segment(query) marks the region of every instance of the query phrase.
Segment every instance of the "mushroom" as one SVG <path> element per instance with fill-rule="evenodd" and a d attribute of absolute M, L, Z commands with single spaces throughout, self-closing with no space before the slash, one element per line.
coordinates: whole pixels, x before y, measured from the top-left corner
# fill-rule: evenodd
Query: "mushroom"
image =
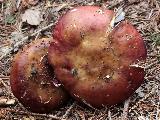
<path fill-rule="evenodd" d="M 52 39 L 50 38 L 44 38 L 35 41 L 28 45 L 24 47 L 22 51 L 18 51 L 20 52 L 15 56 L 13 60 L 12 65 L 10 76 L 11 89 L 15 97 L 29 110 L 33 112 L 44 113 L 49 112 L 53 109 L 59 108 L 59 107 L 67 101 L 68 97 L 67 93 L 64 91 L 59 82 L 55 77 L 52 67 L 48 64 L 48 60 L 47 55 L 49 44 Z"/>
<path fill-rule="evenodd" d="M 93 6 L 80 6 L 82 7 L 77 7 L 69 11 L 63 16 L 60 19 L 56 25 L 53 34 L 55 41 L 51 43 L 48 52 L 48 56 L 49 62 L 54 68 L 55 76 L 60 80 L 64 87 L 70 94 L 74 98 L 78 101 L 86 104 L 93 107 L 99 108 L 103 106 L 114 105 L 122 102 L 134 93 L 135 90 L 143 83 L 145 74 L 144 69 L 140 67 L 136 67 L 131 64 L 133 64 L 146 59 L 146 50 L 144 42 L 141 36 L 131 23 L 127 21 L 123 21 L 114 28 L 112 28 L 111 24 L 115 13 L 111 10 L 104 10 L 99 7 Z"/>

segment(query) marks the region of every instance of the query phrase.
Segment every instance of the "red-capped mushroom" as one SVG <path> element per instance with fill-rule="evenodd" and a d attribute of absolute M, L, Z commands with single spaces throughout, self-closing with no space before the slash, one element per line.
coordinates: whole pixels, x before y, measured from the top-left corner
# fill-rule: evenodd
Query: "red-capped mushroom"
<path fill-rule="evenodd" d="M 48 63 L 47 53 L 49 44 L 52 39 L 50 38 L 44 38 L 35 41 L 27 46 L 15 56 L 12 65 L 10 77 L 11 88 L 13 93 L 24 106 L 28 109 L 34 112 L 43 113 L 49 112 L 53 109 L 55 109 L 61 106 L 68 99 L 68 95 L 67 94 L 60 85 L 61 85 L 55 77 L 52 68 Z"/>
<path fill-rule="evenodd" d="M 64 86 L 67 91 L 77 100 L 85 103 L 91 106 L 96 107 L 101 107 L 104 105 L 112 105 L 120 103 L 126 99 L 133 94 L 136 89 L 140 86 L 144 79 L 145 73 L 143 68 L 137 67 L 131 65 L 136 62 L 141 60 L 145 60 L 146 56 L 146 50 L 144 42 L 141 36 L 135 28 L 129 22 L 125 21 L 122 22 L 116 27 L 112 30 L 111 27 L 111 21 L 114 16 L 114 12 L 110 10 L 103 10 L 99 7 L 93 6 L 82 6 L 73 9 L 67 12 L 58 22 L 54 30 L 53 35 L 56 41 L 51 43 L 49 50 L 48 56 L 49 62 L 54 68 L 56 76 L 61 82 Z"/>

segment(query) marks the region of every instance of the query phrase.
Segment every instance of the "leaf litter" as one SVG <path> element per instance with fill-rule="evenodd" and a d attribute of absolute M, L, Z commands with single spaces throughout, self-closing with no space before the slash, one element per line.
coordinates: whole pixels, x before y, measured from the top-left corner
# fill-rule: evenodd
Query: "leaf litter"
<path fill-rule="evenodd" d="M 36 25 L 36 26 L 40 24 L 41 21 L 43 21 L 40 10 L 36 9 L 27 9 L 23 15 L 22 16 L 22 22 L 26 22 L 31 25 Z"/>
<path fill-rule="evenodd" d="M 145 66 L 149 69 L 146 69 L 146 75 L 144 84 L 140 87 L 130 99 L 122 104 L 101 109 L 102 110 L 97 110 L 85 107 L 73 102 L 73 100 L 70 101 L 67 106 L 53 112 L 49 114 L 37 114 L 28 112 L 20 103 L 16 105 L 9 107 L 3 107 L 0 111 L 0 119 L 41 119 L 45 120 L 52 119 L 60 119 L 64 115 L 68 115 L 65 117 L 69 119 L 96 120 L 102 120 L 106 119 L 113 120 L 123 119 L 144 120 L 149 119 L 156 120 L 160 119 L 160 85 L 160 47 L 159 43 L 160 29 L 160 0 L 110 0 L 106 1 L 96 0 L 84 0 L 86 1 L 75 0 L 77 1 L 71 0 L 64 1 L 60 0 L 51 1 L 29 0 L 17 0 L 18 4 L 18 8 L 16 8 L 16 3 L 12 0 L 7 0 L 0 3 L 0 13 L 5 19 L 0 20 L 0 49 L 4 53 L 0 52 L 0 80 L 4 81 L 1 87 L 5 90 L 4 92 L 10 94 L 2 94 L 2 97 L 8 100 L 11 99 L 16 99 L 8 88 L 9 86 L 9 73 L 11 61 L 15 53 L 20 49 L 19 46 L 24 45 L 33 40 L 37 38 L 48 36 L 52 35 L 51 27 L 55 24 L 59 17 L 67 11 L 75 6 L 84 5 L 96 5 L 103 6 L 110 9 L 119 11 L 115 17 L 114 25 L 115 25 L 126 17 L 130 21 L 134 24 L 141 33 L 144 39 L 147 46 L 148 57 Z M 6 15 L 10 15 L 15 16 L 14 22 L 4 22 L 6 19 Z M 22 20 L 23 16 L 28 10 L 30 11 L 27 15 L 30 17 Z M 14 50 L 13 54 L 10 50 L 13 50 L 11 45 L 14 45 L 15 52 Z M 32 12 L 37 9 L 36 13 Z M 30 1 L 34 1 L 33 5 Z M 8 4 L 10 6 L 3 7 Z M 6 55 L 4 54 L 10 49 Z M 36 21 L 31 21 L 31 19 Z M 73 108 L 73 103 L 75 104 Z"/>

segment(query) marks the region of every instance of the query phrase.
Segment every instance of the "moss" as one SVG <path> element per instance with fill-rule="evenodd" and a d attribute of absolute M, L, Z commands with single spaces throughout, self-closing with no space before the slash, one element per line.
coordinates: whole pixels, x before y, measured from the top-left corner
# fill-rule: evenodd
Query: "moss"
<path fill-rule="evenodd" d="M 156 45 L 160 45 L 160 33 L 155 34 L 151 35 L 151 39 L 154 43 L 155 42 Z"/>

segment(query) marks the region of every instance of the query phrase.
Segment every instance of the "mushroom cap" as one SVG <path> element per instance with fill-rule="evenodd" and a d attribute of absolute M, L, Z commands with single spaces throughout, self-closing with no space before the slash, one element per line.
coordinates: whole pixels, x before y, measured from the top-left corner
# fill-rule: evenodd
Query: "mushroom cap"
<path fill-rule="evenodd" d="M 52 40 L 51 38 L 44 38 L 35 41 L 28 45 L 24 47 L 22 51 L 19 51 L 17 55 L 14 57 L 11 70 L 10 77 L 11 88 L 13 93 L 17 98 L 25 107 L 33 112 L 43 113 L 48 112 L 59 107 L 65 102 L 67 101 L 68 97 L 67 93 L 64 91 L 59 82 L 55 77 L 52 67 L 48 64 L 48 60 L 47 55 L 49 44 Z"/>
<path fill-rule="evenodd" d="M 70 94 L 73 97 L 77 100 L 86 104 L 90 106 L 99 108 L 100 107 L 108 105 L 114 105 L 122 102 L 134 93 L 134 92 L 143 82 L 145 74 L 144 69 L 140 67 L 135 67 L 131 65 L 141 60 L 146 60 L 146 50 L 144 42 L 141 36 L 135 28 L 128 21 L 123 21 L 120 23 L 112 30 L 111 26 L 111 22 L 114 15 L 114 12 L 110 10 L 103 10 L 99 7 L 93 6 L 81 6 L 68 11 L 65 15 L 61 17 L 54 29 L 53 34 L 55 41 L 51 43 L 48 52 L 48 56 L 49 62 L 54 68 L 55 73 L 56 77 L 60 80 L 64 87 Z"/>

